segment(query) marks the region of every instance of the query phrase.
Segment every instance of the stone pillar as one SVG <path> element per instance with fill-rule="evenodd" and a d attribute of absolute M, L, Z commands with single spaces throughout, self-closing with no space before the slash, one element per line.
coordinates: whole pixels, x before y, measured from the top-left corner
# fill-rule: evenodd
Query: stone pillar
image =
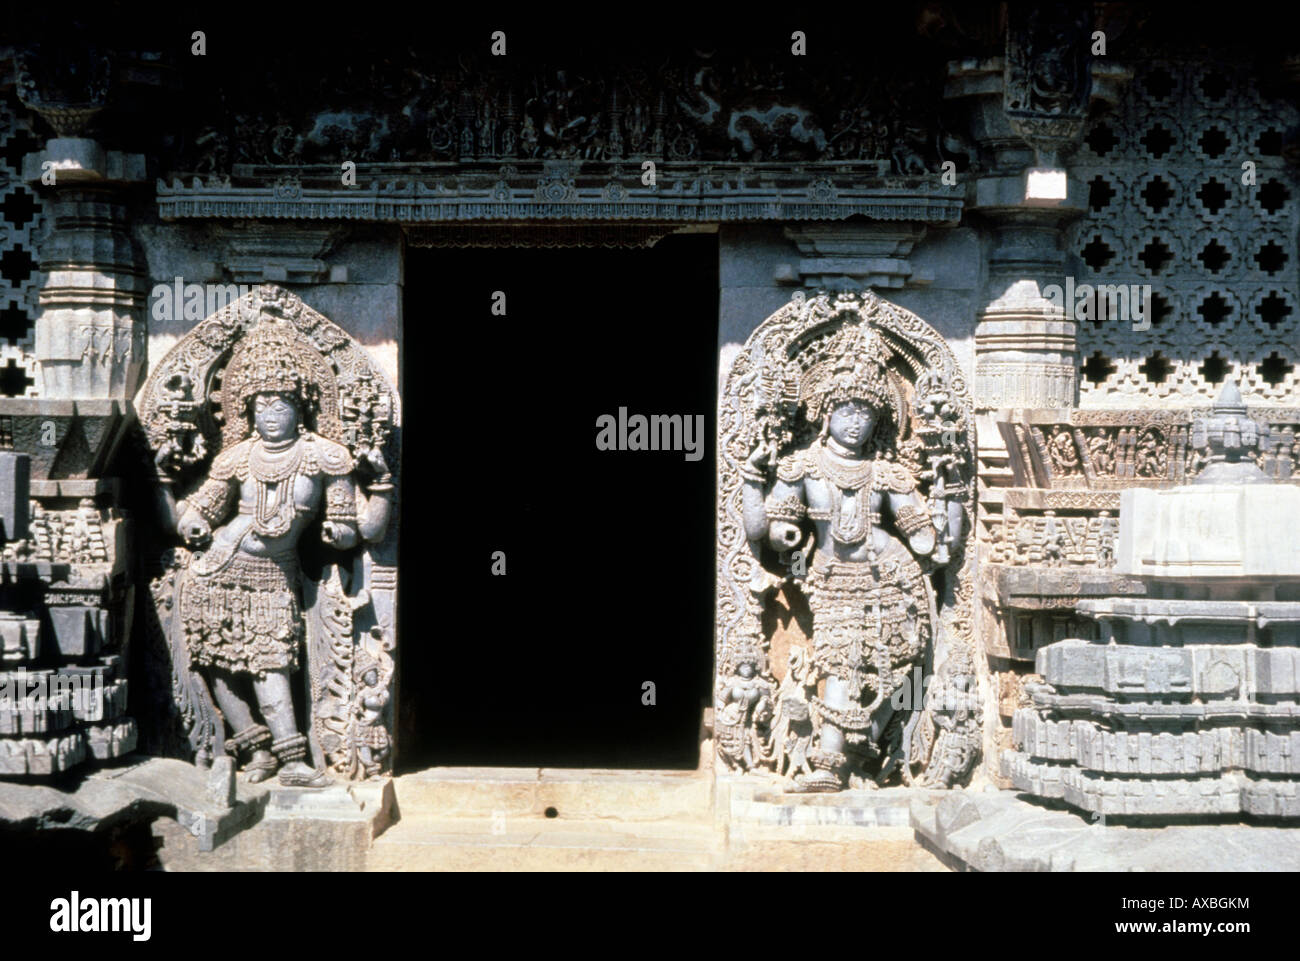
<path fill-rule="evenodd" d="M 119 509 L 118 480 L 107 475 L 130 418 L 130 401 L 144 362 L 143 264 L 128 229 L 124 187 L 144 180 L 144 158 L 110 150 L 84 133 L 106 100 L 111 68 L 109 59 L 69 40 L 65 50 L 28 51 L 16 57 L 19 99 L 54 130 L 44 149 L 23 158 L 23 177 L 45 196 L 49 232 L 41 247 L 42 280 L 34 346 L 41 371 L 37 398 L 0 398 L 0 443 L 25 465 L 17 474 L 0 473 L 6 503 L 20 500 L 31 510 L 27 529 L 8 530 L 0 598 L 0 629 L 5 647 L 0 686 L 0 777 L 53 775 L 90 760 L 111 760 L 135 750 L 138 729 L 126 711 L 134 565 L 126 515 Z"/>
<path fill-rule="evenodd" d="M 1063 283 L 1063 230 L 1087 205 L 1084 185 L 1070 177 L 1064 162 L 1081 135 L 1089 111 L 1096 103 L 1117 103 L 1123 82 L 1131 76 L 1124 68 L 1091 58 L 1091 15 L 1086 7 L 1039 10 L 1023 5 L 1010 6 L 1005 57 L 950 63 L 946 99 L 966 102 L 972 136 L 978 146 L 981 172 L 973 183 L 968 208 L 993 230 L 993 248 L 989 256 L 985 306 L 976 333 L 975 407 L 987 410 L 1012 407 L 1059 408 L 1074 406 L 1077 387 L 1075 324 L 1058 290 L 1053 297 L 1047 287 Z"/>
<path fill-rule="evenodd" d="M 51 231 L 48 242 L 42 247 L 41 268 L 45 277 L 39 299 L 41 310 L 35 322 L 35 350 L 41 372 L 40 391 L 45 396 L 67 399 L 128 400 L 135 391 L 144 360 L 144 321 L 140 313 L 144 303 L 144 277 L 134 245 L 126 227 L 125 207 L 107 188 L 58 187 L 50 204 Z M 49 146 L 42 157 L 52 156 Z"/>
<path fill-rule="evenodd" d="M 1010 4 L 1004 57 L 951 62 L 945 98 L 963 103 L 978 154 L 965 208 L 989 231 L 985 290 L 975 332 L 974 402 L 977 413 L 978 513 L 981 542 L 1000 533 L 1005 489 L 1012 483 L 1008 452 L 996 426 L 995 412 L 1011 408 L 1061 410 L 1076 405 L 1078 366 L 1073 305 L 1066 304 L 1064 232 L 1071 221 L 1084 213 L 1088 201 L 1084 185 L 1069 175 L 1065 159 L 1081 135 L 1089 111 L 1097 102 L 1117 102 L 1127 70 L 1090 57 L 1092 18 L 1086 6 L 1039 9 Z M 1008 705 L 1018 702 L 1019 677 L 1030 665 L 1008 655 L 1009 614 L 988 594 L 977 615 L 992 678 L 985 707 L 985 757 L 991 762 L 1010 742 Z M 981 545 L 981 564 L 988 564 L 987 547 Z M 992 579 L 984 579 L 985 591 L 991 591 Z M 996 764 L 987 771 L 997 779 Z"/>
<path fill-rule="evenodd" d="M 142 259 L 130 235 L 121 188 L 144 181 L 144 156 L 111 151 L 83 132 L 106 102 L 110 68 L 107 60 L 86 52 L 72 55 L 86 58 L 85 70 L 56 75 L 55 60 L 63 54 L 51 51 L 46 59 L 19 59 L 20 100 L 54 128 L 56 136 L 47 141 L 44 150 L 24 158 L 23 179 L 49 192 L 50 235 L 41 250 L 42 285 L 35 328 L 35 352 L 41 368 L 41 395 L 63 399 L 128 400 L 134 394 L 144 359 L 144 272 Z"/>

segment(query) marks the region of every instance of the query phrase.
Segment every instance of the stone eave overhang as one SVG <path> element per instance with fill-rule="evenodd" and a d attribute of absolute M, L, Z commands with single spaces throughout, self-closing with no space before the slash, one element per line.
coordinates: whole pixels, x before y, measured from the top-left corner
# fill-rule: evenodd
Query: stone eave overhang
<path fill-rule="evenodd" d="M 900 177 L 884 175 L 879 164 L 828 164 L 656 163 L 656 186 L 643 185 L 641 162 L 515 161 L 510 163 L 357 165 L 355 186 L 342 186 L 339 166 L 236 166 L 230 177 L 194 176 L 157 182 L 158 213 L 163 220 L 252 219 L 336 220 L 411 224 L 557 222 L 586 221 L 677 224 L 780 221 L 841 220 L 851 217 L 951 226 L 960 222 L 965 189 L 941 184 L 938 176 Z"/>

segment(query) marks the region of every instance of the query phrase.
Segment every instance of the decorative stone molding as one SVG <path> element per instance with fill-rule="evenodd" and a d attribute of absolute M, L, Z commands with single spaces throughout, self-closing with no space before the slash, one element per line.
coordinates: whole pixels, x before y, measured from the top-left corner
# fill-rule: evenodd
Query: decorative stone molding
<path fill-rule="evenodd" d="M 1141 584 L 1144 590 L 1078 598 L 1074 611 L 1097 625 L 1082 636 L 1062 639 L 1036 650 L 1037 679 L 1024 682 L 1026 701 L 1013 714 L 1013 749 L 1002 753 L 1002 773 L 1020 790 L 1101 815 L 1247 815 L 1300 818 L 1300 766 L 1294 763 L 1294 745 L 1300 742 L 1300 654 L 1295 647 L 1300 638 L 1300 549 L 1287 522 L 1300 515 L 1300 489 L 1279 485 L 1245 457 L 1266 429 L 1248 418 L 1235 385 L 1228 382 L 1211 412 L 1195 420 L 1192 435 L 1206 466 L 1201 479 L 1161 489 L 1132 487 L 1121 492 L 1120 531 L 1113 562 L 1115 576 Z"/>
<path fill-rule="evenodd" d="M 301 284 L 313 284 L 328 280 L 346 280 L 346 267 L 340 267 L 344 275 L 332 276 L 331 267 L 324 259 L 345 235 L 345 228 L 323 226 L 273 225 L 255 223 L 237 223 L 223 230 L 226 242 L 225 265 L 235 283 L 283 282 Z"/>
<path fill-rule="evenodd" d="M 628 224 L 619 222 L 600 224 L 470 224 L 433 227 L 408 227 L 404 230 L 408 246 L 435 248 L 650 248 L 664 237 L 674 233 L 697 232 L 712 229 L 706 225 L 676 227 L 666 224 Z"/>
<path fill-rule="evenodd" d="M 954 224 L 960 219 L 963 201 L 959 193 L 929 177 L 879 178 L 872 167 L 848 164 L 823 165 L 659 164 L 656 186 L 643 185 L 639 168 L 593 163 L 573 163 L 571 176 L 557 182 L 555 171 L 534 161 L 502 166 L 440 164 L 359 166 L 357 188 L 338 187 L 338 168 L 253 168 L 238 170 L 234 181 L 211 177 L 157 184 L 159 215 L 167 220 L 235 218 L 374 221 L 413 224 L 540 221 L 576 222 L 581 221 L 692 223 L 765 221 L 840 220 L 857 215 L 875 220 Z M 301 173 L 301 181 L 290 189 L 276 182 L 289 169 Z M 812 184 L 831 184 L 832 190 L 810 189 Z M 608 189 L 615 180 L 619 191 Z"/>
<path fill-rule="evenodd" d="M 1066 491 L 1104 491 L 1135 487 L 1161 488 L 1200 479 L 1214 455 L 1204 453 L 1207 438 L 1194 436 L 1197 423 L 1208 423 L 1207 436 L 1217 422 L 1206 417 L 1207 408 L 1169 409 L 1151 408 L 1138 410 L 1073 410 L 1060 414 L 1048 411 L 1013 411 L 997 425 L 1006 443 L 1015 487 L 1049 488 L 1052 497 L 1067 497 Z M 1300 409 L 1256 407 L 1250 413 L 1262 425 L 1249 453 L 1250 466 L 1271 481 L 1299 484 L 1297 438 L 1300 434 Z M 1236 417 L 1246 419 L 1245 406 Z"/>
<path fill-rule="evenodd" d="M 803 257 L 797 263 L 778 265 L 775 279 L 780 283 L 830 290 L 856 290 L 864 288 L 893 289 L 930 282 L 934 278 L 916 274 L 907 260 L 915 244 L 925 235 L 926 225 L 914 223 L 864 224 L 855 223 L 802 224 L 785 227 L 785 236 L 794 243 Z"/>

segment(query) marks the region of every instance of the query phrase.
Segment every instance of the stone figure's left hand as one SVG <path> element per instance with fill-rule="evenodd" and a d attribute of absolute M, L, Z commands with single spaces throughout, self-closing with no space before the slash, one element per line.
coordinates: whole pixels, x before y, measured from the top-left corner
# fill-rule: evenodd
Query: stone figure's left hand
<path fill-rule="evenodd" d="M 322 524 L 322 541 L 338 549 L 345 550 L 355 545 L 357 533 L 351 526 L 332 521 L 327 521 Z"/>
<path fill-rule="evenodd" d="M 365 451 L 360 457 L 364 462 L 374 473 L 377 477 L 383 477 L 389 474 L 389 468 L 382 452 L 378 447 L 374 447 Z"/>
<path fill-rule="evenodd" d="M 211 527 L 207 520 L 196 512 L 187 510 L 183 515 L 180 524 L 180 533 L 187 544 L 192 547 L 204 544 L 211 538 Z"/>

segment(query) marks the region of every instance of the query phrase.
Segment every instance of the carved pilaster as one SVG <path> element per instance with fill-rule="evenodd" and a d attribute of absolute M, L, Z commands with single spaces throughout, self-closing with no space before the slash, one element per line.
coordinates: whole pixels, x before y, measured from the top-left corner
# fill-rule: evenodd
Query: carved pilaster
<path fill-rule="evenodd" d="M 319 283 L 328 279 L 337 282 L 346 281 L 346 267 L 341 265 L 333 270 L 324 258 L 335 247 L 345 231 L 341 228 L 320 225 L 294 226 L 250 222 L 237 224 L 228 236 L 225 265 L 235 283 L 258 283 L 264 281 L 296 283 Z"/>

